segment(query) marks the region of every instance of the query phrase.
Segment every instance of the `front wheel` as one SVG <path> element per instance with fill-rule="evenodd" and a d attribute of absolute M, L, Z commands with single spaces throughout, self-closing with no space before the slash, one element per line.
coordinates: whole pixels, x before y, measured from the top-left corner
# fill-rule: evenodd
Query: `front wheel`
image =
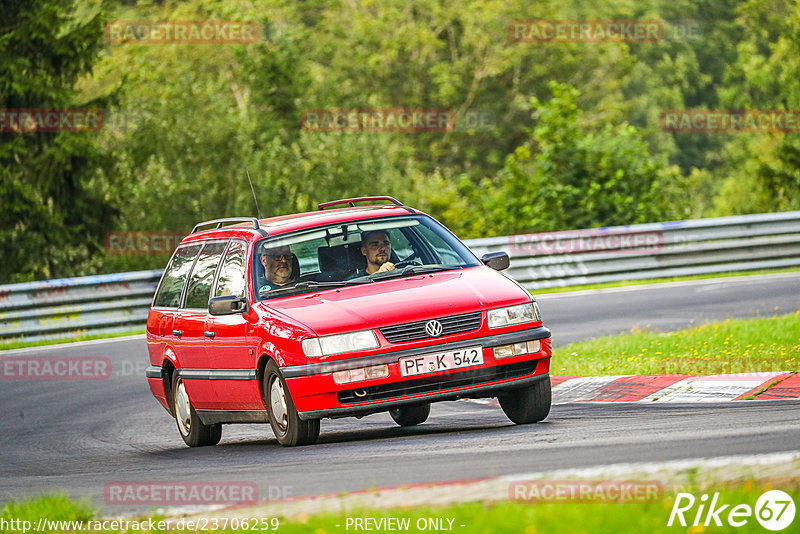
<path fill-rule="evenodd" d="M 278 368 L 274 361 L 270 361 L 266 366 L 263 387 L 263 394 L 271 427 L 279 443 L 287 447 L 312 444 L 317 441 L 320 430 L 320 423 L 319 418 L 305 421 L 301 420 Z"/>
<path fill-rule="evenodd" d="M 400 426 L 411 426 L 423 423 L 428 417 L 430 413 L 430 403 L 420 404 L 421 405 L 406 406 L 394 409 L 389 412 L 393 420 Z"/>
<path fill-rule="evenodd" d="M 538 422 L 546 418 L 550 411 L 552 399 L 550 377 L 535 383 L 531 386 L 516 390 L 509 391 L 497 397 L 501 407 L 508 418 L 516 424 L 525 424 Z"/>
<path fill-rule="evenodd" d="M 183 381 L 178 375 L 176 370 L 173 380 L 174 404 L 175 416 L 180 435 L 188 446 L 195 447 L 215 445 L 220 441 L 222 433 L 222 424 L 207 425 L 203 424 L 191 403 Z"/>

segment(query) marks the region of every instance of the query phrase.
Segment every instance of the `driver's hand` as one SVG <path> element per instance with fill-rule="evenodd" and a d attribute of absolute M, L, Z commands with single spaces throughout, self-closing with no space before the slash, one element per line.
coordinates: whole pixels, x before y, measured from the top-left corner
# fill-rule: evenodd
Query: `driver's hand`
<path fill-rule="evenodd" d="M 393 263 L 389 262 L 384 262 L 375 274 L 390 271 L 395 269 L 395 265 Z"/>

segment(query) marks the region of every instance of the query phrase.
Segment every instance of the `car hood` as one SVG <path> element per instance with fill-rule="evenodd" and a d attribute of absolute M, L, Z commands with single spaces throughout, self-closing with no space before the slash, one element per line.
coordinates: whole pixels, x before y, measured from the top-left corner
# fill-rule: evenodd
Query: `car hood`
<path fill-rule="evenodd" d="M 315 292 L 263 302 L 261 304 L 304 324 L 320 335 L 324 335 L 385 326 L 477 311 L 483 309 L 524 303 L 530 299 L 529 294 L 514 282 L 488 267 L 480 266 L 469 268 L 414 276 Z"/>

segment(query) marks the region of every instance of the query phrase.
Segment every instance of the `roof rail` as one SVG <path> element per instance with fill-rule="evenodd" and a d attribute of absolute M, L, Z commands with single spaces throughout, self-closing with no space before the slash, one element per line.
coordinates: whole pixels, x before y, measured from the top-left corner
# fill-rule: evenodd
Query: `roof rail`
<path fill-rule="evenodd" d="M 250 222 L 255 230 L 260 230 L 260 226 L 257 218 L 251 217 L 232 217 L 230 218 L 224 218 L 211 220 L 199 223 L 195 226 L 190 234 L 198 232 L 200 227 L 216 224 L 215 230 L 221 228 L 224 223 L 243 222 Z"/>
<path fill-rule="evenodd" d="M 358 197 L 331 201 L 319 204 L 318 208 L 320 211 L 332 206 L 342 204 L 347 204 L 351 207 L 355 206 L 354 202 L 369 201 L 387 200 L 390 202 L 399 207 L 403 207 L 413 212 L 413 211 L 394 198 L 389 196 L 369 196 L 367 197 Z"/>

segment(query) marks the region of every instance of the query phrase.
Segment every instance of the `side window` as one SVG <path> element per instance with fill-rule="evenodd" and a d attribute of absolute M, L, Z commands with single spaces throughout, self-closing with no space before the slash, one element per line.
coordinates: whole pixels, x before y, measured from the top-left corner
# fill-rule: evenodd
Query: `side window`
<path fill-rule="evenodd" d="M 153 307 L 170 307 L 177 308 L 180 304 L 180 300 L 186 278 L 201 247 L 201 244 L 195 244 L 178 248 L 164 273 L 153 303 Z"/>
<path fill-rule="evenodd" d="M 214 296 L 226 296 L 231 295 L 239 297 L 245 297 L 245 243 L 238 241 L 232 241 L 223 261 Z"/>
<path fill-rule="evenodd" d="M 227 242 L 208 242 L 203 248 L 193 270 L 188 284 L 184 307 L 187 308 L 207 308 L 214 276 Z"/>

